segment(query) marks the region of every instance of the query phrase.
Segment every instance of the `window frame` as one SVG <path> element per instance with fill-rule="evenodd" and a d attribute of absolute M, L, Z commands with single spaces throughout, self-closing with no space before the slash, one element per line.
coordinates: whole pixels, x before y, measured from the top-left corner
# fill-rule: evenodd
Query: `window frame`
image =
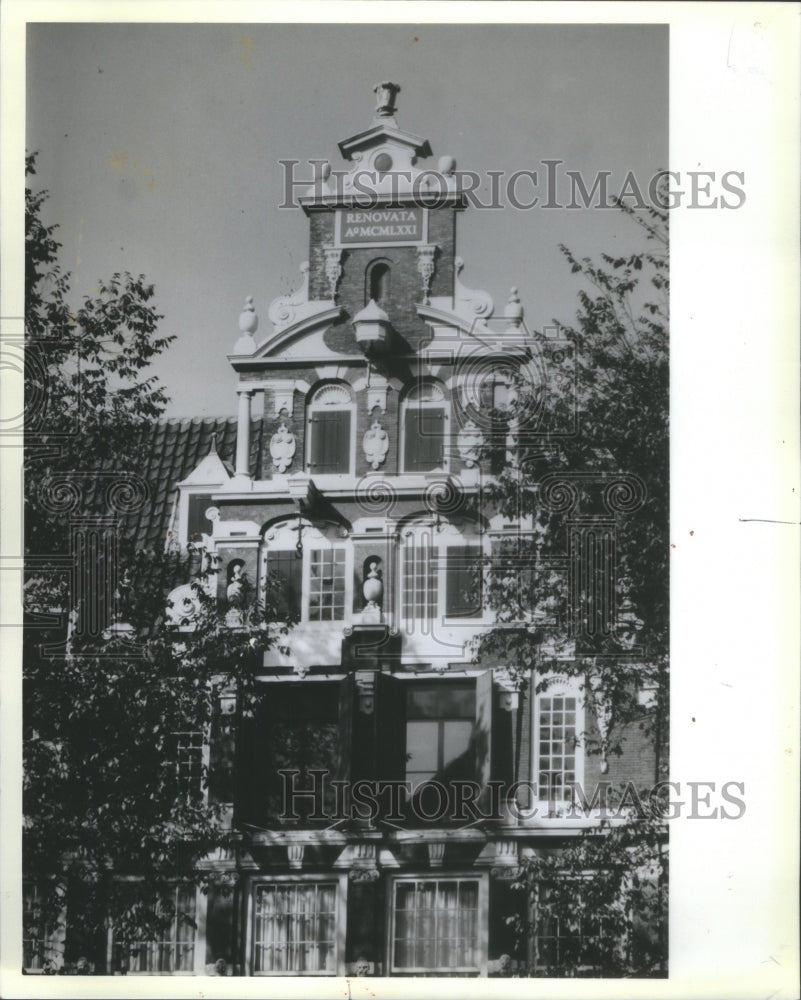
<path fill-rule="evenodd" d="M 37 934 L 33 938 L 25 932 L 32 924 L 26 923 L 26 912 L 34 913 L 36 908 L 40 906 L 41 886 L 35 879 L 23 878 L 21 899 L 22 967 L 26 975 L 48 975 L 48 967 L 58 967 L 63 963 L 66 923 L 66 908 L 62 909 L 59 924 L 55 927 L 48 926 L 41 913 L 35 914 Z M 25 965 L 26 945 L 29 941 L 31 945 L 29 952 L 34 964 Z M 32 896 L 29 904 L 26 900 L 26 895 L 29 891 Z M 41 956 L 38 946 L 41 942 Z"/>
<path fill-rule="evenodd" d="M 476 548 L 481 559 L 487 559 L 490 553 L 490 540 L 485 533 L 477 531 L 475 525 L 467 524 L 471 530 L 469 534 L 459 527 L 443 520 L 439 531 L 433 521 L 410 522 L 400 531 L 397 617 L 404 628 L 426 633 L 434 623 L 447 627 L 465 625 L 485 625 L 491 622 L 491 611 L 486 599 L 488 582 L 486 565 L 481 569 L 480 591 L 480 607 L 478 613 L 470 615 L 451 615 L 447 613 L 448 599 L 448 549 Z M 433 602 L 427 597 L 421 602 L 415 588 L 411 601 L 415 614 L 407 615 L 407 581 L 418 581 L 414 571 L 417 567 L 415 556 L 417 551 L 428 551 L 428 560 L 433 563 L 436 592 Z M 433 610 L 430 616 L 418 617 L 415 612 L 420 603 Z M 430 569 L 425 575 L 426 583 L 430 580 Z"/>
<path fill-rule="evenodd" d="M 435 722 L 437 726 L 437 767 L 431 778 L 422 779 L 412 786 L 411 793 L 413 797 L 428 780 L 434 780 L 445 769 L 444 756 L 444 725 L 449 722 L 469 722 L 470 729 L 464 753 L 470 750 L 475 728 L 477 709 L 477 696 L 475 678 L 456 680 L 443 679 L 422 681 L 412 680 L 403 686 L 406 703 L 404 714 L 404 726 L 406 766 L 404 776 L 405 781 L 413 783 L 409 768 L 409 722 Z M 469 713 L 461 715 L 452 714 L 448 715 L 442 714 L 428 716 L 420 715 L 411 715 L 409 711 L 409 694 L 411 689 L 415 687 L 419 689 L 427 688 L 442 692 L 455 683 L 469 690 L 473 705 Z"/>
<path fill-rule="evenodd" d="M 247 894 L 247 908 L 245 952 L 249 974 L 254 977 L 285 976 L 333 977 L 346 975 L 345 960 L 345 949 L 348 879 L 347 874 L 337 873 L 297 873 L 290 875 L 260 875 L 251 879 Z M 257 917 L 256 900 L 258 888 L 271 885 L 293 885 L 330 884 L 335 886 L 334 948 L 334 970 L 302 971 L 293 970 L 277 971 L 256 971 L 256 921 Z"/>
<path fill-rule="evenodd" d="M 159 976 L 176 977 L 196 975 L 202 970 L 205 946 L 205 941 L 201 932 L 205 918 L 205 898 L 197 885 L 179 880 L 172 883 L 172 889 L 176 893 L 182 888 L 194 888 L 193 917 L 195 925 L 192 930 L 191 968 L 171 971 L 149 970 L 131 970 L 130 948 L 126 954 L 126 975 L 141 977 Z M 170 930 L 171 934 L 170 945 L 177 950 L 178 944 L 178 914 L 176 910 Z M 115 959 L 116 945 L 113 928 L 109 929 L 108 948 L 109 966 Z M 166 942 L 160 941 L 142 941 L 141 945 L 155 947 Z M 123 881 L 138 882 L 138 878 Z"/>
<path fill-rule="evenodd" d="M 311 476 L 351 476 L 355 475 L 356 459 L 356 426 L 357 422 L 356 401 L 352 388 L 342 381 L 328 381 L 313 387 L 308 396 L 305 409 L 305 429 L 304 470 Z M 313 417 L 316 412 L 335 412 L 349 412 L 348 469 L 342 472 L 320 472 L 314 469 L 311 461 L 314 435 Z M 347 403 L 344 399 L 337 402 L 319 402 L 320 398 L 326 390 L 337 389 L 349 396 Z"/>
<path fill-rule="evenodd" d="M 586 973 L 592 978 L 603 974 L 595 964 L 578 964 L 564 965 L 558 954 L 556 964 L 552 966 L 540 960 L 541 941 L 543 937 L 555 940 L 559 950 L 559 942 L 566 939 L 579 940 L 582 947 L 585 940 L 590 941 L 593 937 L 599 941 L 604 940 L 603 917 L 598 918 L 600 923 L 598 932 L 594 935 L 582 932 L 551 935 L 541 935 L 540 930 L 540 894 L 552 888 L 553 883 L 539 882 L 535 885 L 534 898 L 534 922 L 532 930 L 532 938 L 534 953 L 534 969 L 539 975 L 548 974 L 551 969 L 568 969 L 572 972 Z M 567 880 L 574 894 L 580 895 L 584 884 L 592 880 L 594 872 L 586 869 L 581 874 L 577 874 Z M 618 939 L 618 945 L 624 948 L 628 947 L 628 940 L 625 935 Z"/>
<path fill-rule="evenodd" d="M 399 431 L 398 438 L 399 444 L 398 467 L 400 475 L 426 475 L 448 473 L 450 469 L 451 412 L 452 404 L 444 387 L 439 381 L 429 379 L 416 381 L 409 386 L 401 398 L 399 410 Z M 417 410 L 432 409 L 443 410 L 442 457 L 442 465 L 425 470 L 411 469 L 406 468 L 406 427 L 407 413 L 413 409 Z M 415 395 L 424 389 L 432 389 L 440 395 L 438 399 L 425 400 L 415 399 Z"/>
<path fill-rule="evenodd" d="M 569 678 L 563 675 L 552 677 L 546 689 L 535 694 L 533 701 L 532 722 L 532 770 L 531 779 L 535 789 L 534 802 L 540 810 L 543 804 L 549 805 L 547 811 L 541 813 L 542 817 L 548 819 L 560 819 L 559 812 L 569 812 L 574 798 L 569 785 L 562 781 L 562 790 L 570 793 L 555 799 L 548 795 L 542 798 L 540 785 L 541 731 L 541 707 L 543 699 L 551 699 L 556 697 L 575 698 L 574 747 L 574 783 L 584 787 L 585 758 L 583 740 L 586 724 L 586 708 L 579 678 Z M 554 808 L 549 807 L 552 802 Z"/>
<path fill-rule="evenodd" d="M 388 878 L 386 936 L 387 975 L 395 977 L 428 976 L 448 975 L 457 977 L 482 978 L 487 977 L 488 965 L 489 904 L 488 874 L 474 871 L 456 871 L 444 873 L 430 870 L 421 872 L 409 872 Z M 400 967 L 395 965 L 396 893 L 397 887 L 401 884 L 431 882 L 457 884 L 467 882 L 476 883 L 478 891 L 476 914 L 476 948 L 479 960 L 477 966 L 466 967 Z"/>
<path fill-rule="evenodd" d="M 350 533 L 345 537 L 339 537 L 334 527 L 326 524 L 322 529 L 304 518 L 301 518 L 303 551 L 300 578 L 300 612 L 297 627 L 330 627 L 339 623 L 346 625 L 352 621 L 354 561 L 354 546 Z M 344 551 L 344 598 L 343 617 L 331 619 L 314 619 L 310 617 L 311 575 L 312 551 Z M 265 580 L 269 571 L 269 558 L 271 553 L 282 552 L 295 552 L 298 538 L 298 518 L 287 518 L 270 527 L 262 536 L 259 563 L 260 580 Z"/>

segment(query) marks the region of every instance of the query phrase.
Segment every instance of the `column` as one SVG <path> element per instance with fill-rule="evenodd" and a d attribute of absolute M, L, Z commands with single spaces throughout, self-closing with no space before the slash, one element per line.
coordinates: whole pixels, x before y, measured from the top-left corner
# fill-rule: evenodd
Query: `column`
<path fill-rule="evenodd" d="M 239 389 L 237 391 L 239 397 L 236 460 L 235 473 L 237 477 L 242 476 L 250 478 L 249 465 L 251 408 L 250 403 L 253 390 Z"/>

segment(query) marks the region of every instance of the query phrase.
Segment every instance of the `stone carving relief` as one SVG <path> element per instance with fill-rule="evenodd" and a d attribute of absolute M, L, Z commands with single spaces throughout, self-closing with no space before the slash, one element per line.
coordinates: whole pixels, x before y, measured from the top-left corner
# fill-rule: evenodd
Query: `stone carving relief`
<path fill-rule="evenodd" d="M 484 437 L 481 431 L 474 421 L 468 419 L 459 432 L 457 440 L 457 448 L 460 456 L 468 468 L 472 468 L 478 463 L 481 449 L 484 444 Z"/>
<path fill-rule="evenodd" d="M 365 458 L 374 470 L 378 469 L 385 459 L 389 448 L 389 437 L 379 421 L 375 419 L 365 434 L 363 440 L 363 447 Z"/>
<path fill-rule="evenodd" d="M 270 452 L 275 470 L 279 473 L 284 473 L 291 465 L 296 449 L 295 436 L 283 421 L 271 438 L 270 445 Z"/>
<path fill-rule="evenodd" d="M 456 273 L 454 281 L 454 312 L 471 320 L 478 319 L 486 319 L 492 316 L 494 309 L 494 303 L 490 295 L 486 291 L 470 289 L 463 285 L 458 277 L 464 266 L 463 258 L 455 257 L 454 262 Z"/>

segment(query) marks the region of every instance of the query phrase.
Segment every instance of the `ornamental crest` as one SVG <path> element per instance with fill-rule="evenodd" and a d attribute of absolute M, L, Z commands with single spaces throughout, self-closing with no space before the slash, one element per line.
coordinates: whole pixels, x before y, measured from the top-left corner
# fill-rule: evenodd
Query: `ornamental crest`
<path fill-rule="evenodd" d="M 276 432 L 272 435 L 270 443 L 270 453 L 272 457 L 274 468 L 280 473 L 285 472 L 290 466 L 296 450 L 295 436 L 282 421 Z"/>
<path fill-rule="evenodd" d="M 389 439 L 380 422 L 376 420 L 366 432 L 363 439 L 363 448 L 366 460 L 376 471 L 384 461 L 389 447 Z"/>

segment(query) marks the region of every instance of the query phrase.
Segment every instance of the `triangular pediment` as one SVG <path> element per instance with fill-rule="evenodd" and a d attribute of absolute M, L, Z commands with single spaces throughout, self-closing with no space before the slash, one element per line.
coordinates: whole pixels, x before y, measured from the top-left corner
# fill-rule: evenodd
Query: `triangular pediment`
<path fill-rule="evenodd" d="M 338 145 L 343 158 L 347 160 L 354 160 L 356 154 L 382 146 L 413 151 L 414 156 L 423 158 L 431 155 L 431 149 L 428 140 L 406 131 L 388 125 L 383 122 L 342 141 Z"/>
<path fill-rule="evenodd" d="M 219 486 L 228 482 L 231 477 L 229 472 L 214 448 L 179 485 L 184 486 Z"/>

